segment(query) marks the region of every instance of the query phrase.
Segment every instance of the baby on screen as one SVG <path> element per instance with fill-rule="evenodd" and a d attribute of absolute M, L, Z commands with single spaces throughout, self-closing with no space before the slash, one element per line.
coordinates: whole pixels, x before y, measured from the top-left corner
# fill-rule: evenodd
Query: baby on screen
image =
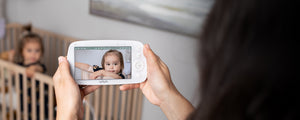
<path fill-rule="evenodd" d="M 84 63 L 75 62 L 75 67 L 88 72 L 92 74 L 89 75 L 89 79 L 125 79 L 125 77 L 122 73 L 124 68 L 124 64 L 123 57 L 122 53 L 117 50 L 109 50 L 104 54 L 102 58 L 101 65 L 102 67 L 95 65 L 91 65 Z"/>

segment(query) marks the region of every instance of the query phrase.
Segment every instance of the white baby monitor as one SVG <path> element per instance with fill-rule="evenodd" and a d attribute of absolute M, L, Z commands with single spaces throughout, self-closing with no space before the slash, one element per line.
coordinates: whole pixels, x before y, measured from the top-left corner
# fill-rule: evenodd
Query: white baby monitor
<path fill-rule="evenodd" d="M 68 49 L 68 53 L 67 58 L 70 64 L 71 73 L 76 82 L 80 85 L 107 85 L 126 84 L 130 84 L 143 82 L 146 78 L 147 74 L 147 69 L 146 60 L 143 54 L 143 44 L 137 41 L 121 40 L 85 40 L 71 43 Z"/>

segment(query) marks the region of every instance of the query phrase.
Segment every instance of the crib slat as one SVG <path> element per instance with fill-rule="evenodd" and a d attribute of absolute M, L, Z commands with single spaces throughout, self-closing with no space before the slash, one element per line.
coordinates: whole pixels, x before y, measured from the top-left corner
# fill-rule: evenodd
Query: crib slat
<path fill-rule="evenodd" d="M 132 108 L 131 113 L 132 111 L 131 116 L 131 120 L 136 120 L 136 116 L 137 108 L 136 109 L 137 105 L 137 101 L 138 93 L 138 89 L 134 89 L 133 92 Z"/>
<path fill-rule="evenodd" d="M 12 37 L 13 39 L 12 35 L 13 37 L 13 30 L 15 29 L 11 29 L 10 32 L 10 33 L 8 37 L 9 37 L 9 41 L 5 41 L 7 42 L 6 44 L 7 46 L 6 45 L 7 50 L 10 50 L 11 48 Z"/>
<path fill-rule="evenodd" d="M 54 105 L 54 101 L 53 86 L 51 85 L 49 85 L 49 98 L 48 96 L 49 100 L 49 120 L 53 120 L 54 119 L 54 115 L 53 117 L 54 114 L 53 115 L 54 112 L 54 107 L 53 109 Z"/>
<path fill-rule="evenodd" d="M 45 116 L 44 118 L 45 111 L 43 110 L 45 110 L 44 105 L 45 107 L 44 93 L 44 89 L 45 91 L 44 86 L 44 82 L 42 81 L 40 81 L 39 86 L 39 90 L 40 96 L 39 94 L 40 99 L 39 97 L 40 101 L 38 102 L 40 102 L 39 106 L 40 110 L 39 109 L 40 113 L 40 120 L 44 120 Z"/>
<path fill-rule="evenodd" d="M 127 105 L 126 116 L 126 120 L 131 120 L 131 116 L 129 115 L 131 115 L 131 111 L 132 99 L 132 94 L 133 90 L 129 90 L 128 92 L 127 99 Z"/>
<path fill-rule="evenodd" d="M 15 37 L 13 42 L 13 46 L 14 45 L 12 49 L 15 48 L 17 48 L 19 39 L 20 31 L 21 30 L 17 28 L 13 29 L 15 30 L 14 33 L 15 31 L 14 37 Z"/>
<path fill-rule="evenodd" d="M 12 120 L 13 120 L 13 115 L 14 117 L 13 112 L 13 94 L 12 89 L 13 91 L 12 86 L 12 78 L 10 74 L 11 71 L 9 70 L 6 72 L 8 73 L 7 76 L 8 83 L 9 97 L 9 109 L 10 107 L 9 112 L 9 119 Z"/>
<path fill-rule="evenodd" d="M 36 95 L 37 97 L 36 92 L 36 82 L 34 77 L 32 77 L 31 80 L 31 97 L 30 95 L 31 99 L 31 116 L 33 120 L 34 120 L 38 119 L 36 117 L 37 113 L 36 110 L 37 112 L 36 108 L 36 104 L 37 106 L 36 101 Z"/>
<path fill-rule="evenodd" d="M 118 110 L 119 106 L 119 104 L 120 98 L 119 100 L 120 96 L 119 98 L 120 94 L 119 86 L 116 86 L 115 91 L 114 107 L 114 120 L 118 120 L 119 115 L 118 117 L 119 113 L 118 115 L 119 108 Z"/>
<path fill-rule="evenodd" d="M 23 79 L 22 77 L 23 83 L 23 93 L 22 91 L 23 99 L 23 110 L 24 120 L 28 120 L 28 104 L 27 97 L 28 97 L 27 94 L 28 96 L 27 89 L 28 89 L 27 86 L 27 77 L 25 73 L 25 72 L 22 73 Z"/>
<path fill-rule="evenodd" d="M 94 114 L 95 112 L 94 119 L 94 120 L 98 120 L 99 118 L 99 102 L 100 98 L 99 100 L 100 94 L 100 89 L 97 89 L 95 92 L 95 99 L 94 104 L 95 110 Z"/>
<path fill-rule="evenodd" d="M 56 49 L 55 50 L 55 57 L 53 58 L 51 58 L 54 62 L 55 60 L 55 64 L 53 65 L 58 65 L 58 60 L 56 59 L 60 56 L 62 56 L 62 46 L 63 46 L 61 41 L 57 36 L 56 40 L 56 44 L 58 48 Z M 56 69 L 54 66 L 54 69 L 52 73 L 55 73 Z"/>
<path fill-rule="evenodd" d="M 102 91 L 101 96 L 101 117 L 100 115 L 101 119 L 101 120 L 105 120 L 106 114 L 106 106 L 107 102 L 106 104 L 107 93 L 107 89 L 106 91 L 107 87 L 108 86 L 102 86 L 102 90 L 101 93 Z"/>
<path fill-rule="evenodd" d="M 0 38 L 0 52 L 3 52 L 4 50 L 4 38 Z"/>
<path fill-rule="evenodd" d="M 63 45 L 62 41 L 58 38 L 56 39 L 57 41 L 58 49 L 56 49 L 56 59 L 59 55 L 60 56 L 64 55 L 62 54 L 63 48 L 62 49 Z M 56 61 L 57 61 L 58 60 L 56 60 Z"/>
<path fill-rule="evenodd" d="M 10 45 L 12 32 L 10 31 L 13 29 L 9 29 L 7 32 L 6 30 L 7 34 L 7 38 L 8 40 L 6 42 L 6 50 L 10 50 Z"/>
<path fill-rule="evenodd" d="M 55 51 L 50 48 L 55 48 L 57 46 L 53 46 L 55 45 L 55 41 L 53 37 L 51 36 L 50 35 L 49 42 L 50 42 L 49 46 L 50 50 L 49 48 L 49 55 L 53 57 L 55 56 Z M 57 60 L 53 61 L 53 60 L 50 59 L 52 58 L 46 58 L 50 60 L 49 66 L 50 64 L 49 69 L 50 74 L 49 72 L 50 75 L 53 71 L 54 67 L 54 65 L 58 65 L 54 63 L 56 62 L 54 61 L 58 61 Z"/>
<path fill-rule="evenodd" d="M 108 108 L 107 112 L 108 110 L 107 115 L 107 120 L 111 120 L 112 115 L 112 111 L 113 99 L 113 89 L 114 91 L 113 87 L 115 86 L 109 85 L 111 86 L 107 86 L 109 87 L 108 96 Z"/>
<path fill-rule="evenodd" d="M 49 45 L 50 47 L 49 42 L 49 37 L 46 35 L 43 36 L 44 42 L 44 54 L 43 58 L 44 56 L 44 61 L 47 68 L 48 69 L 50 64 L 49 59 L 48 59 L 50 55 L 49 53 L 50 51 Z M 49 70 L 47 70 L 48 75 L 49 74 Z"/>
<path fill-rule="evenodd" d="M 126 98 L 126 93 L 129 91 L 124 91 L 121 93 L 121 97 L 122 101 L 121 99 L 121 105 L 120 116 L 120 120 L 124 120 L 125 118 L 125 112 Z"/>
<path fill-rule="evenodd" d="M 66 56 L 67 54 L 69 44 L 69 40 L 64 40 L 64 44 L 63 55 Z"/>
<path fill-rule="evenodd" d="M 16 115 L 17 119 L 18 120 L 22 119 L 21 118 L 21 107 L 19 106 L 21 106 L 20 102 L 21 104 L 20 95 L 21 95 L 20 92 L 20 79 L 19 74 L 21 73 L 16 73 L 15 76 L 16 80 L 15 78 L 16 85 L 15 87 L 16 91 L 17 104 L 16 102 L 17 105 L 17 109 L 16 111 L 17 117 Z"/>
<path fill-rule="evenodd" d="M 85 119 L 83 120 L 90 120 L 90 116 L 89 112 L 90 114 L 90 109 L 88 103 L 89 103 L 90 95 L 89 95 L 85 97 L 85 105 L 86 103 L 85 108 Z"/>
<path fill-rule="evenodd" d="M 143 97 L 143 93 L 141 91 L 140 89 L 138 95 L 139 93 L 138 102 L 137 116 L 137 120 L 141 120 L 141 113 L 142 109 Z"/>
<path fill-rule="evenodd" d="M 14 46 L 18 38 L 17 33 L 17 28 L 15 28 L 12 30 L 12 34 L 11 47 L 10 45 L 11 48 L 9 49 L 17 48 Z"/>
<path fill-rule="evenodd" d="M 53 85 L 52 77 L 49 76 L 41 73 L 36 72 L 35 75 L 36 81 L 39 81 L 44 83 L 45 84 L 54 86 Z"/>
<path fill-rule="evenodd" d="M 4 75 L 5 77 L 4 71 L 4 67 L 0 66 L 1 77 L 0 81 L 1 79 L 1 88 L 2 102 L 2 119 L 5 120 L 6 118 L 6 106 L 5 93 L 6 95 L 5 90 L 5 79 Z"/>

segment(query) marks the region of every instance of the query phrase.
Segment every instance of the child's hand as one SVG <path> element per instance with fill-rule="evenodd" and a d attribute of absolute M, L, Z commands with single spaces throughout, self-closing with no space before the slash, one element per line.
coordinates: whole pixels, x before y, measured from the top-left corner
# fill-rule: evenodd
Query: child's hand
<path fill-rule="evenodd" d="M 33 76 L 35 72 L 43 72 L 43 68 L 39 65 L 33 65 L 29 66 L 26 70 L 26 73 L 27 77 L 33 77 Z"/>
<path fill-rule="evenodd" d="M 35 72 L 42 72 L 40 73 L 44 72 L 43 67 L 39 65 L 33 65 L 34 67 Z"/>
<path fill-rule="evenodd" d="M 13 62 L 14 57 L 15 53 L 15 51 L 14 50 L 11 50 L 3 52 L 0 54 L 0 58 L 7 61 Z"/>
<path fill-rule="evenodd" d="M 100 70 L 95 72 L 94 72 L 90 74 L 89 78 L 91 79 L 95 79 L 101 76 L 103 76 L 103 74 L 105 71 L 104 70 Z"/>
<path fill-rule="evenodd" d="M 33 65 L 26 68 L 26 73 L 27 77 L 33 77 L 34 73 L 35 73 L 35 69 L 36 69 L 35 65 Z"/>

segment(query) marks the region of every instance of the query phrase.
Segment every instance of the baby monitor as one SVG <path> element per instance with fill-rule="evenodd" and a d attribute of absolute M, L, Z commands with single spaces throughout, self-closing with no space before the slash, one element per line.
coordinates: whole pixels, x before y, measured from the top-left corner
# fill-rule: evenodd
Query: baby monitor
<path fill-rule="evenodd" d="M 127 84 L 131 84 L 143 82 L 146 78 L 147 74 L 147 69 L 146 60 L 143 54 L 143 44 L 137 41 L 121 40 L 85 40 L 71 43 L 68 49 L 67 57 L 70 67 L 71 73 L 76 82 L 80 85 L 106 85 Z"/>

